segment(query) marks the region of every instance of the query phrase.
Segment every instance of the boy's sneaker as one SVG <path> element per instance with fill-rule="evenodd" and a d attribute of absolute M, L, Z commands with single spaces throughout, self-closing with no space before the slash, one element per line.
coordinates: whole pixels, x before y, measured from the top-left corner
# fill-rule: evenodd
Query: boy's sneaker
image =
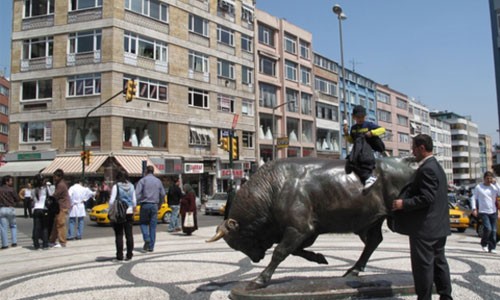
<path fill-rule="evenodd" d="M 494 249 L 490 249 L 490 253 L 496 254 L 498 252 Z"/>
<path fill-rule="evenodd" d="M 489 252 L 488 246 L 483 246 L 482 248 L 483 252 Z"/>
<path fill-rule="evenodd" d="M 373 176 L 371 176 L 366 180 L 364 185 L 364 189 L 366 189 L 373 185 L 376 182 L 377 178 L 378 177 L 371 175 Z"/>

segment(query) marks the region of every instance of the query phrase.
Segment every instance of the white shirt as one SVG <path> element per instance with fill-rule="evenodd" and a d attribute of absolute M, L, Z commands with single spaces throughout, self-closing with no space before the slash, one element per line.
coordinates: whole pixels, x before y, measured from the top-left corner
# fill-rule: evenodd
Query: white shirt
<path fill-rule="evenodd" d="M 36 190 L 33 190 L 33 195 L 37 196 L 34 199 L 34 208 L 32 209 L 44 209 L 45 207 L 45 202 L 47 190 L 47 187 L 43 186 L 45 187 L 41 187 L 38 191 L 38 195 L 36 195 Z M 52 194 L 49 190 L 48 192 L 50 196 Z"/>
<path fill-rule="evenodd" d="M 472 209 L 476 209 L 476 201 L 478 205 L 478 212 L 485 214 L 492 214 L 497 212 L 496 203 L 496 199 L 500 193 L 500 186 L 497 184 L 486 185 L 482 183 L 476 186 L 473 191 L 472 199 L 471 204 Z"/>
<path fill-rule="evenodd" d="M 70 187 L 68 191 L 71 201 L 71 206 L 69 214 L 69 217 L 82 217 L 86 216 L 85 207 L 84 202 L 96 194 L 87 187 L 85 187 L 78 183 L 76 183 Z"/>

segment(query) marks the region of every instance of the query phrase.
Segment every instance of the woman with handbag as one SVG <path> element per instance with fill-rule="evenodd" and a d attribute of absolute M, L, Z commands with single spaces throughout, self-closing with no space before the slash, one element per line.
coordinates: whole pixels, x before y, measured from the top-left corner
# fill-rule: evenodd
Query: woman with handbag
<path fill-rule="evenodd" d="M 134 245 L 133 236 L 133 214 L 136 209 L 137 203 L 135 192 L 134 185 L 128 181 L 128 177 L 124 171 L 118 171 L 116 175 L 116 184 L 112 186 L 109 204 L 110 209 L 116 201 L 123 201 L 127 203 L 128 207 L 126 213 L 126 222 L 112 222 L 112 226 L 115 234 L 116 258 L 119 262 L 124 259 L 123 252 L 123 236 L 125 233 L 126 243 L 126 247 L 127 247 L 125 260 L 129 260 L 132 258 Z"/>
<path fill-rule="evenodd" d="M 34 186 L 33 195 L 34 204 L 33 213 L 33 230 L 32 234 L 34 250 L 40 249 L 40 238 L 42 241 L 42 249 L 47 250 L 49 245 L 48 239 L 51 228 L 49 228 L 49 223 L 50 225 L 48 210 L 46 206 L 46 201 L 47 195 L 50 195 L 51 191 L 49 191 L 44 179 L 43 179 L 41 175 L 36 175 L 33 181 L 33 188 Z"/>
<path fill-rule="evenodd" d="M 193 189 L 190 184 L 185 184 L 183 187 L 185 193 L 180 202 L 180 210 L 182 221 L 182 231 L 187 235 L 191 235 L 194 231 L 198 229 L 197 224 L 197 219 L 196 212 L 197 214 L 196 203 L 196 197 L 195 193 Z"/>

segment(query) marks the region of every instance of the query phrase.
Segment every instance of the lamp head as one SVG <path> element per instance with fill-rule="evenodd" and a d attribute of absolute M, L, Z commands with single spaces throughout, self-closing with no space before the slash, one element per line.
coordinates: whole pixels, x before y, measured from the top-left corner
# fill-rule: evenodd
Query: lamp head
<path fill-rule="evenodd" d="M 332 9 L 334 13 L 340 16 L 342 13 L 342 8 L 339 6 L 341 5 L 335 4 Z"/>

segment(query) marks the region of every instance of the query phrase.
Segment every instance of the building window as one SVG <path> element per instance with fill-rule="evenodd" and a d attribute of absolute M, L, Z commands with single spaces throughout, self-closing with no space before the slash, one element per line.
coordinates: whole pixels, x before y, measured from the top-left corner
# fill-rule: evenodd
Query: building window
<path fill-rule="evenodd" d="M 24 18 L 27 18 L 41 16 L 54 14 L 54 6 L 55 0 L 25 0 L 24 3 Z"/>
<path fill-rule="evenodd" d="M 123 133 L 124 137 L 123 146 L 132 147 L 153 148 L 167 148 L 167 142 L 168 132 L 167 123 L 157 122 L 150 120 L 135 119 L 129 118 L 123 118 Z"/>
<path fill-rule="evenodd" d="M 151 18 L 164 22 L 168 22 L 168 7 L 165 3 L 155 0 L 125 0 L 125 9 L 132 11 Z"/>
<path fill-rule="evenodd" d="M 259 43 L 274 47 L 275 44 L 274 39 L 274 31 L 273 29 L 262 24 L 258 24 L 258 35 Z"/>
<path fill-rule="evenodd" d="M 80 119 L 68 119 L 66 122 L 67 129 L 66 130 L 66 139 L 68 148 L 78 148 L 82 147 L 82 142 L 85 142 L 85 146 L 92 147 L 96 147 L 100 146 L 100 118 L 89 118 L 87 119 L 85 132 L 82 133 L 84 118 Z"/>
<path fill-rule="evenodd" d="M 390 95 L 386 93 L 379 91 L 377 91 L 376 94 L 377 101 L 380 102 L 384 103 L 389 104 L 391 103 L 390 99 Z"/>
<path fill-rule="evenodd" d="M 315 89 L 318 90 L 322 93 L 332 96 L 337 96 L 337 86 L 335 83 L 320 77 L 315 77 Z"/>
<path fill-rule="evenodd" d="M 72 76 L 68 78 L 68 91 L 67 93 L 68 97 L 77 96 L 97 95 L 101 93 L 101 76 L 98 72 L 94 74 L 87 74 Z"/>
<path fill-rule="evenodd" d="M 210 146 L 211 142 L 212 141 L 210 140 L 214 138 L 212 131 L 208 128 L 196 127 L 190 127 L 189 141 L 189 145 L 192 146 Z"/>
<path fill-rule="evenodd" d="M 407 110 L 408 106 L 407 100 L 406 102 L 405 100 L 398 98 L 396 98 L 396 103 L 398 108 L 402 109 Z"/>
<path fill-rule="evenodd" d="M 259 59 L 259 64 L 260 68 L 259 71 L 264 74 L 275 77 L 276 75 L 276 60 L 269 58 L 265 56 L 260 56 Z"/>
<path fill-rule="evenodd" d="M 0 94 L 2 95 L 9 96 L 9 89 L 8 89 L 5 87 L 0 85 Z"/>
<path fill-rule="evenodd" d="M 206 91 L 197 89 L 189 88 L 188 97 L 188 104 L 189 106 L 205 108 L 208 109 L 209 107 L 209 93 Z"/>
<path fill-rule="evenodd" d="M 40 79 L 42 80 L 31 81 L 27 81 L 22 83 L 22 101 L 43 100 L 52 98 L 52 79 Z"/>
<path fill-rule="evenodd" d="M 254 100 L 246 99 L 242 99 L 242 115 L 247 116 L 254 116 Z"/>
<path fill-rule="evenodd" d="M 301 113 L 305 115 L 312 115 L 312 96 L 313 95 L 302 92 L 301 95 Z"/>
<path fill-rule="evenodd" d="M 0 124 L 0 133 L 7 134 L 9 134 L 9 126 L 6 124 Z"/>
<path fill-rule="evenodd" d="M 9 109 L 8 106 L 0 104 L 0 113 L 6 115 L 10 114 L 9 113 Z"/>
<path fill-rule="evenodd" d="M 217 110 L 221 112 L 232 113 L 234 113 L 234 97 L 219 94 L 217 97 Z"/>
<path fill-rule="evenodd" d="M 318 119 L 322 119 L 332 121 L 338 122 L 338 108 L 339 107 L 323 103 L 317 102 L 316 103 L 316 116 Z"/>
<path fill-rule="evenodd" d="M 46 122 L 32 122 L 22 123 L 20 127 L 21 129 L 21 143 L 42 142 L 51 142 L 51 121 Z"/>
<path fill-rule="evenodd" d="M 296 37 L 291 35 L 287 33 L 285 33 L 284 38 L 284 50 L 290 53 L 295 54 L 296 54 Z"/>
<path fill-rule="evenodd" d="M 308 42 L 301 40 L 299 41 L 300 47 L 300 57 L 305 59 L 309 59 L 310 55 L 309 52 L 310 44 Z"/>
<path fill-rule="evenodd" d="M 218 25 L 217 28 L 217 41 L 224 44 L 231 46 L 234 46 L 234 31 L 228 28 Z"/>
<path fill-rule="evenodd" d="M 235 77 L 234 63 L 232 63 L 228 61 L 220 59 L 218 61 L 218 76 L 230 79 L 234 79 Z"/>
<path fill-rule="evenodd" d="M 163 82 L 146 78 L 135 78 L 137 85 L 137 93 L 135 96 L 146 99 L 151 100 L 162 101 L 164 102 L 168 100 L 168 86 L 166 82 Z M 124 92 L 127 85 L 128 80 L 133 79 L 133 76 L 128 75 L 124 76 L 123 80 Z"/>
<path fill-rule="evenodd" d="M 308 87 L 311 83 L 311 69 L 308 68 L 303 66 L 300 66 L 301 74 L 301 83 L 304 85 L 308 85 Z"/>
<path fill-rule="evenodd" d="M 243 4 L 242 6 L 241 13 L 241 19 L 249 23 L 253 23 L 254 17 L 254 9 Z"/>
<path fill-rule="evenodd" d="M 23 59 L 28 60 L 40 58 L 53 57 L 53 36 L 48 36 L 46 37 L 36 38 L 25 40 L 23 42 L 23 56 L 22 54 Z"/>
<path fill-rule="evenodd" d="M 208 32 L 209 30 L 208 26 L 209 26 L 208 20 L 205 19 L 195 15 L 190 14 L 189 17 L 189 31 L 203 36 L 208 37 L 209 36 Z"/>
<path fill-rule="evenodd" d="M 302 131 L 301 142 L 309 143 L 313 142 L 313 122 L 303 120 L 302 123 Z"/>
<path fill-rule="evenodd" d="M 391 118 L 391 114 L 390 112 L 379 109 L 378 108 L 377 114 L 378 112 L 378 120 L 381 121 L 389 123 L 392 123 Z"/>
<path fill-rule="evenodd" d="M 410 138 L 409 140 L 409 135 L 405 133 L 398 132 L 398 141 L 401 143 L 409 144 Z"/>
<path fill-rule="evenodd" d="M 201 53 L 190 50 L 189 55 L 189 66 L 190 70 L 197 72 L 207 73 L 209 70 L 209 60 L 208 56 Z"/>
<path fill-rule="evenodd" d="M 254 149 L 254 134 L 253 132 L 243 131 L 242 134 L 242 146 L 243 148 L 247 148 Z"/>
<path fill-rule="evenodd" d="M 242 83 L 248 85 L 252 84 L 253 82 L 253 69 L 250 68 L 245 66 L 242 66 Z"/>
<path fill-rule="evenodd" d="M 276 106 L 277 100 L 277 90 L 276 86 L 271 85 L 263 83 L 259 83 L 259 95 L 260 97 L 259 102 L 259 106 L 261 107 L 265 107 L 272 108 Z"/>
<path fill-rule="evenodd" d="M 241 46 L 244 51 L 252 53 L 253 51 L 253 41 L 252 37 L 248 36 L 249 35 L 242 34 L 241 37 Z"/>
<path fill-rule="evenodd" d="M 157 60 L 158 61 L 167 62 L 167 57 L 168 51 L 167 45 L 163 42 L 142 36 L 129 32 L 125 32 L 124 40 L 125 48 L 126 53 L 134 54 L 145 58 Z"/>
<path fill-rule="evenodd" d="M 74 33 L 69 34 L 69 53 L 84 53 L 97 51 L 101 50 L 101 30 L 93 30 L 89 31 L 85 31 Z"/>
<path fill-rule="evenodd" d="M 229 14 L 230 16 L 234 16 L 235 12 L 234 6 L 234 2 L 231 0 L 218 0 L 218 11 L 221 12 Z"/>
<path fill-rule="evenodd" d="M 292 112 L 298 112 L 298 91 L 291 89 L 287 88 L 286 91 L 286 101 L 288 102 L 287 105 L 286 103 L 287 111 Z"/>
<path fill-rule="evenodd" d="M 397 119 L 398 125 L 407 126 L 408 126 L 408 118 L 404 116 L 398 114 L 397 117 Z"/>
<path fill-rule="evenodd" d="M 288 60 L 285 60 L 285 78 L 289 80 L 296 81 L 297 81 L 297 64 L 292 62 Z"/>
<path fill-rule="evenodd" d="M 100 7 L 102 7 L 102 0 L 70 0 L 70 11 L 72 11 L 88 9 Z M 128 2 L 127 0 L 126 3 Z"/>

